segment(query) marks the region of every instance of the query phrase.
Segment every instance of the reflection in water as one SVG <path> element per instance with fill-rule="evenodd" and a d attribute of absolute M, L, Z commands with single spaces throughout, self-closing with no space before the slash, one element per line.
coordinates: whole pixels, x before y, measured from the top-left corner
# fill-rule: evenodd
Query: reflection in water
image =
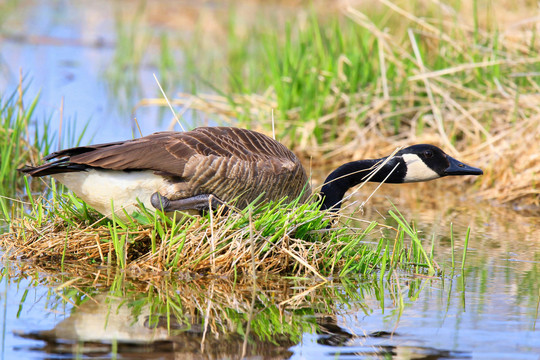
<path fill-rule="evenodd" d="M 303 332 L 312 332 L 316 325 L 313 315 L 314 310 L 308 307 L 305 300 L 294 296 L 306 291 L 305 287 L 294 289 L 285 281 L 274 281 L 263 284 L 251 283 L 243 284 L 217 280 L 184 283 L 170 279 L 147 287 L 143 284 L 129 283 L 116 276 L 112 281 L 114 285 L 105 292 L 96 292 L 95 287 L 89 288 L 70 294 L 75 303 L 80 298 L 81 302 L 68 317 L 49 330 L 22 332 L 21 337 L 45 341 L 44 346 L 31 349 L 56 354 L 71 352 L 92 355 L 113 352 L 124 355 L 136 353 L 147 353 L 151 359 L 157 352 L 162 356 L 168 352 L 172 358 L 175 353 L 198 355 L 203 354 L 211 358 L 237 358 L 239 354 L 280 359 L 293 355 L 288 349 L 300 340 Z M 296 305 L 279 305 L 292 295 Z M 331 300 L 325 305 L 335 307 Z"/>
<path fill-rule="evenodd" d="M 32 349 L 49 353 L 58 354 L 74 352 L 89 355 L 105 354 L 113 351 L 124 356 L 136 353 L 146 353 L 146 358 L 161 357 L 174 358 L 176 353 L 180 353 L 184 356 L 204 354 L 211 358 L 231 358 L 243 353 L 248 356 L 260 355 L 269 358 L 281 359 L 293 355 L 288 349 L 293 343 L 290 338 L 277 336 L 269 341 L 253 335 L 248 342 L 240 334 L 217 323 L 218 319 L 212 319 L 213 324 L 204 321 L 204 316 L 195 309 L 182 309 L 195 314 L 184 314 L 180 317 L 156 313 L 151 304 L 145 303 L 140 307 L 135 300 L 127 300 L 123 298 L 113 298 L 104 294 L 99 294 L 83 304 L 66 319 L 57 324 L 54 329 L 20 334 L 21 337 L 45 341 L 45 346 Z"/>
<path fill-rule="evenodd" d="M 378 279 L 373 282 L 352 281 L 322 284 L 308 280 L 286 281 L 282 279 L 266 279 L 260 282 L 233 283 L 226 280 L 206 280 L 183 282 L 172 279 L 161 279 L 156 283 L 138 283 L 124 280 L 121 275 L 104 280 L 98 272 L 94 278 L 81 277 L 52 296 L 57 298 L 51 302 L 68 301 L 76 305 L 68 316 L 51 329 L 36 331 L 18 331 L 20 337 L 45 342 L 40 345 L 34 343 L 24 350 L 49 354 L 82 354 L 93 356 L 115 353 L 127 357 L 137 354 L 146 358 L 176 358 L 175 355 L 218 358 L 260 357 L 281 359 L 293 356 L 299 346 L 304 347 L 303 339 L 310 334 L 315 337 L 317 346 L 322 346 L 331 357 L 339 349 L 340 354 L 373 355 L 398 354 L 406 349 L 409 353 L 428 354 L 435 359 L 442 355 L 452 358 L 450 351 L 398 345 L 401 334 L 383 330 L 356 333 L 339 323 L 348 314 L 360 314 L 368 318 L 382 302 L 366 306 L 376 298 L 392 300 L 391 309 L 403 301 L 397 291 L 400 285 L 395 282 L 385 283 L 383 289 Z M 409 279 L 409 283 L 420 283 L 425 280 Z M 108 284 L 108 291 L 96 290 Z M 56 275 L 52 274 L 48 281 L 53 281 Z M 416 296 L 417 291 L 411 290 L 410 295 Z M 357 343 L 364 344 L 359 349 Z"/>
<path fill-rule="evenodd" d="M 72 277 L 65 279 L 52 269 L 32 268 L 42 274 L 40 281 L 52 285 L 47 296 L 38 297 L 37 302 L 23 305 L 30 308 L 43 307 L 58 311 L 62 304 L 71 303 L 73 307 L 61 321 L 55 321 L 48 329 L 36 330 L 31 326 L 17 333 L 20 337 L 33 340 L 30 345 L 20 346 L 17 351 L 47 354 L 84 354 L 90 356 L 111 356 L 117 354 L 125 357 L 174 358 L 189 356 L 209 358 L 239 358 L 242 353 L 248 358 L 257 357 L 278 359 L 299 356 L 325 358 L 352 356 L 404 359 L 460 359 L 491 352 L 508 356 L 540 350 L 540 338 L 535 327 L 536 297 L 532 294 L 515 297 L 508 291 L 488 293 L 477 288 L 477 279 L 466 274 L 464 288 L 458 276 L 454 279 L 403 277 L 394 276 L 388 281 L 377 278 L 361 281 L 349 278 L 336 282 L 320 283 L 315 280 L 258 279 L 255 283 L 248 279 L 236 283 L 225 279 L 206 279 L 183 281 L 176 278 L 155 278 L 145 282 L 126 280 L 124 274 L 111 275 L 105 270 L 95 270 L 90 274 L 87 267 L 76 266 L 65 269 Z M 520 276 L 504 279 L 505 271 L 492 273 L 493 281 L 515 283 Z M 13 277 L 6 276 L 3 280 L 13 285 L 26 274 L 15 271 Z"/>
<path fill-rule="evenodd" d="M 326 288 L 316 284 L 304 284 L 279 281 L 265 282 L 265 289 L 256 283 L 235 285 L 221 279 L 199 283 L 167 283 L 168 288 L 175 290 L 166 295 L 155 286 L 151 292 L 141 292 L 140 285 L 126 291 L 126 285 L 130 287 L 135 284 L 122 284 L 123 292 L 113 291 L 93 293 L 92 289 L 86 289 L 82 292 L 71 293 L 72 298 L 81 298 L 82 302 L 67 317 L 49 330 L 21 332 L 20 337 L 45 342 L 28 350 L 51 354 L 83 354 L 91 356 L 103 356 L 112 352 L 125 357 L 138 355 L 147 358 L 177 358 L 178 353 L 188 357 L 229 358 L 258 357 L 273 359 L 283 359 L 294 355 L 293 346 L 300 346 L 303 335 L 315 334 L 317 344 L 326 348 L 328 356 L 393 356 L 405 353 L 420 359 L 454 358 L 459 353 L 427 347 L 391 345 L 390 342 L 400 341 L 400 334 L 387 331 L 377 331 L 357 335 L 338 324 L 339 307 L 347 308 L 341 315 L 352 312 L 360 312 L 367 316 L 373 310 L 365 307 L 363 299 L 384 296 L 377 286 L 378 282 L 370 285 L 355 283 L 358 293 L 351 292 L 350 284 L 328 284 Z M 339 302 L 333 301 L 339 293 L 350 294 L 352 298 L 338 296 Z M 320 309 L 336 311 L 332 314 L 318 313 Z"/>

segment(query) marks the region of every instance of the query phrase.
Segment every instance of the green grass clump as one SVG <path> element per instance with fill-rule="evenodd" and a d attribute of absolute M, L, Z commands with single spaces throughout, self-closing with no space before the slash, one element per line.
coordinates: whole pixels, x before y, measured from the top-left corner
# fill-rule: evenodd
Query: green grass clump
<path fill-rule="evenodd" d="M 22 99 L 17 96 L 18 92 L 15 92 L 9 96 L 0 98 L 0 175 L 2 180 L 0 187 L 0 193 L 5 194 L 14 194 L 16 189 L 21 189 L 22 182 L 16 171 L 17 167 L 37 154 L 36 149 L 29 146 L 28 142 L 25 138 L 30 119 L 37 103 L 37 98 L 32 102 L 28 108 L 23 107 Z"/>
<path fill-rule="evenodd" d="M 141 269 L 151 272 L 157 271 L 241 276 L 265 273 L 300 276 L 316 276 L 324 279 L 330 275 L 369 274 L 399 269 L 434 274 L 437 265 L 426 254 L 414 230 L 402 220 L 394 240 L 379 238 L 373 242 L 374 232 L 378 225 L 375 221 L 363 229 L 355 228 L 335 214 L 320 211 L 316 202 L 266 203 L 237 211 L 210 213 L 204 216 L 182 216 L 179 212 L 168 216 L 160 212 L 154 213 L 144 209 L 123 221 L 116 216 L 111 220 L 101 217 L 73 195 L 60 193 L 53 187 L 53 195 L 46 205 L 42 198 L 30 200 L 30 208 L 21 207 L 10 223 L 11 232 L 1 235 L 0 246 L 11 249 L 8 255 L 13 258 L 22 257 L 43 261 L 69 262 L 74 260 L 104 265 L 114 265 L 128 270 Z M 409 241 L 405 233 L 414 240 Z"/>
<path fill-rule="evenodd" d="M 34 111 L 38 102 L 37 95 L 27 106 L 23 101 L 24 90 L 21 83 L 18 90 L 8 95 L 0 96 L 0 196 L 1 216 L 0 221 L 9 219 L 11 211 L 11 203 L 16 193 L 22 191 L 26 185 L 24 179 L 17 171 L 17 169 L 28 163 L 36 162 L 39 158 L 42 151 L 48 151 L 50 144 L 46 123 L 43 132 L 35 130 L 32 137 L 28 127 L 32 127 L 31 120 L 34 115 Z"/>
<path fill-rule="evenodd" d="M 0 223 L 9 221 L 14 209 L 13 203 L 25 197 L 23 193 L 30 193 L 43 190 L 43 182 L 35 181 L 30 184 L 26 178 L 19 173 L 17 169 L 40 162 L 43 155 L 50 153 L 53 142 L 57 139 L 56 132 L 50 129 L 50 118 L 42 121 L 37 120 L 34 113 L 39 101 L 39 95 L 33 98 L 30 102 L 26 103 L 24 94 L 25 94 L 24 82 L 22 78 L 17 90 L 0 96 L 0 216 Z M 69 147 L 78 145 L 86 131 L 87 124 L 81 131 L 68 122 L 65 128 L 64 134 L 60 136 L 60 145 L 63 141 L 65 146 Z M 32 202 L 31 206 L 39 206 Z M 28 201 L 32 201 L 31 196 Z"/>
<path fill-rule="evenodd" d="M 313 14 L 301 29 L 297 23 L 288 23 L 284 33 L 262 31 L 255 36 L 247 39 L 233 37 L 228 41 L 232 44 L 236 42 L 238 48 L 254 48 L 248 43 L 256 38 L 260 48 L 248 53 L 231 57 L 229 91 L 241 94 L 250 94 L 272 89 L 273 97 L 276 102 L 276 118 L 289 120 L 285 122 L 277 122 L 277 128 L 280 138 L 286 135 L 291 139 L 295 139 L 294 129 L 309 123 L 313 126 L 315 139 L 320 143 L 337 137 L 340 123 L 338 112 L 348 112 L 351 108 L 347 97 L 361 90 L 372 92 L 376 91 L 379 64 L 372 57 L 377 53 L 378 43 L 376 38 L 366 30 L 335 18 L 323 25 L 318 17 Z M 239 121 L 246 126 L 251 125 L 253 120 L 248 111 L 239 115 Z M 322 126 L 330 117 L 333 121 L 330 128 Z M 234 102 L 234 98 L 230 98 L 234 106 L 243 106 Z"/>

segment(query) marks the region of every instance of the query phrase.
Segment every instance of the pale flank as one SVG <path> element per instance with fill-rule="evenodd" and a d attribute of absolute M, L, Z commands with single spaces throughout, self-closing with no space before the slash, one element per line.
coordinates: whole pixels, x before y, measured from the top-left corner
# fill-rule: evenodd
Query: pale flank
<path fill-rule="evenodd" d="M 112 201 L 114 205 L 114 212 L 122 219 L 126 219 L 123 209 L 130 215 L 137 210 L 137 198 L 148 209 L 154 209 L 150 202 L 151 195 L 166 185 L 163 177 L 154 174 L 153 171 L 132 171 L 96 170 L 92 169 L 84 171 L 60 173 L 52 175 L 56 180 L 63 184 L 76 194 L 87 203 L 101 213 L 107 216 L 112 213 Z"/>

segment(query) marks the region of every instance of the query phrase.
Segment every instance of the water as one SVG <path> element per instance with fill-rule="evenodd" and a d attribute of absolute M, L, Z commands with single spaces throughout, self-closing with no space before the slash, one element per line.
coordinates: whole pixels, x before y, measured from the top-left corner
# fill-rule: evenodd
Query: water
<path fill-rule="evenodd" d="M 412 184 L 398 189 L 388 187 L 382 195 L 375 195 L 364 217 L 384 222 L 382 217 L 390 207 L 387 196 L 424 232 L 426 248 L 434 234 L 436 258 L 445 271 L 444 276 L 431 278 L 401 274 L 388 280 L 347 278 L 322 284 L 316 280 L 259 279 L 256 283 L 246 280 L 236 284 L 230 279 L 181 280 L 176 278 L 160 278 L 142 281 L 111 269 L 90 269 L 80 263 L 62 271 L 47 264 L 3 263 L 0 287 L 1 359 L 23 359 L 88 357 L 95 358 L 239 358 L 243 354 L 248 358 L 336 359 L 340 358 L 452 359 L 540 359 L 539 301 L 540 253 L 538 246 L 540 220 L 505 209 L 464 199 L 446 199 L 444 189 L 437 189 L 443 198 L 427 199 L 422 195 L 433 193 L 432 184 Z M 133 78 L 120 76 L 112 70 L 117 43 L 114 13 L 123 6 L 133 10 L 128 3 L 97 2 L 85 3 L 39 1 L 18 3 L 2 12 L 4 38 L 0 42 L 0 90 L 7 91 L 17 86 L 19 69 L 28 77 L 27 99 L 42 93 L 37 117 L 44 121 L 51 117 L 52 129 L 60 127 L 60 104 L 64 99 L 64 128 L 67 122 L 79 129 L 89 120 L 89 130 L 83 141 L 102 142 L 130 138 L 134 131 L 131 119 L 132 107 L 144 96 L 160 96 L 152 75 L 157 70 L 149 56 L 144 57 Z M 165 129 L 169 116 L 151 108 L 136 110 L 144 133 Z M 465 269 L 460 268 L 466 226 L 473 227 Z M 456 267 L 451 270 L 450 222 L 455 223 Z M 181 82 L 171 88 L 181 90 Z"/>
<path fill-rule="evenodd" d="M 315 280 L 260 279 L 257 283 L 246 281 L 235 284 L 230 280 L 200 280 L 186 281 L 170 278 L 141 282 L 109 269 L 84 273 L 80 265 L 68 271 L 82 274 L 66 286 L 58 286 L 72 279 L 45 266 L 11 268 L 11 276 L 4 276 L 1 286 L 4 330 L 2 359 L 20 358 L 63 357 L 67 353 L 108 358 L 115 354 L 122 358 L 129 358 L 135 355 L 150 358 L 173 358 L 175 354 L 199 356 L 203 353 L 220 358 L 236 358 L 244 350 L 247 357 L 268 356 L 279 358 L 386 358 L 392 356 L 399 359 L 538 359 L 540 352 L 540 331 L 538 327 L 538 280 L 540 262 L 510 261 L 494 254 L 473 252 L 464 272 L 432 278 L 396 275 L 387 282 L 379 283 L 350 278 L 321 285 Z M 250 340 L 244 344 L 245 332 Z"/>
<path fill-rule="evenodd" d="M 126 63 L 120 70 L 113 57 L 124 55 L 117 49 L 118 41 L 115 37 L 115 23 L 114 14 L 122 4 L 105 1 L 97 1 L 92 5 L 58 1 L 47 1 L 39 2 L 27 1 L 19 4 L 14 8 L 5 5 L 2 29 L 5 36 L 0 42 L 0 87 L 6 95 L 18 87 L 21 74 L 26 80 L 22 83 L 27 88 L 25 99 L 28 104 L 38 93 L 41 99 L 36 114 L 40 121 L 50 121 L 51 127 L 56 133 L 65 132 L 69 129 L 79 135 L 87 123 L 88 129 L 82 141 L 86 143 L 93 141 L 105 142 L 129 138 L 138 135 L 133 118 L 137 116 L 142 132 L 146 134 L 165 129 L 171 115 L 158 111 L 156 107 L 140 107 L 132 114 L 135 105 L 142 99 L 148 97 L 161 97 L 159 88 L 152 75 L 163 78 L 148 55 L 138 63 Z M 179 85 L 170 89 L 171 93 L 182 89 Z"/>

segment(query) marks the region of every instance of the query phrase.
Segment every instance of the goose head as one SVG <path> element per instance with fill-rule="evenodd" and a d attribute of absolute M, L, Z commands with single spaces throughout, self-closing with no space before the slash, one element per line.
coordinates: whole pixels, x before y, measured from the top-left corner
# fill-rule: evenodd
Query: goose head
<path fill-rule="evenodd" d="M 483 175 L 482 170 L 463 163 L 453 158 L 437 147 L 429 144 L 420 144 L 410 146 L 399 151 L 391 158 L 387 157 L 376 159 L 360 160 L 347 163 L 339 167 L 328 176 L 321 190 L 323 201 L 321 207 L 325 209 L 332 209 L 336 211 L 340 208 L 343 197 L 348 189 L 365 181 L 391 183 L 395 184 L 428 181 L 447 176 L 464 175 Z"/>
<path fill-rule="evenodd" d="M 483 170 L 473 167 L 459 161 L 448 155 L 442 150 L 435 146 L 427 144 L 419 144 L 410 146 L 399 151 L 396 155 L 397 161 L 401 161 L 405 171 L 401 179 L 395 179 L 400 181 L 395 181 L 405 183 L 426 181 L 453 175 L 483 175 Z"/>

